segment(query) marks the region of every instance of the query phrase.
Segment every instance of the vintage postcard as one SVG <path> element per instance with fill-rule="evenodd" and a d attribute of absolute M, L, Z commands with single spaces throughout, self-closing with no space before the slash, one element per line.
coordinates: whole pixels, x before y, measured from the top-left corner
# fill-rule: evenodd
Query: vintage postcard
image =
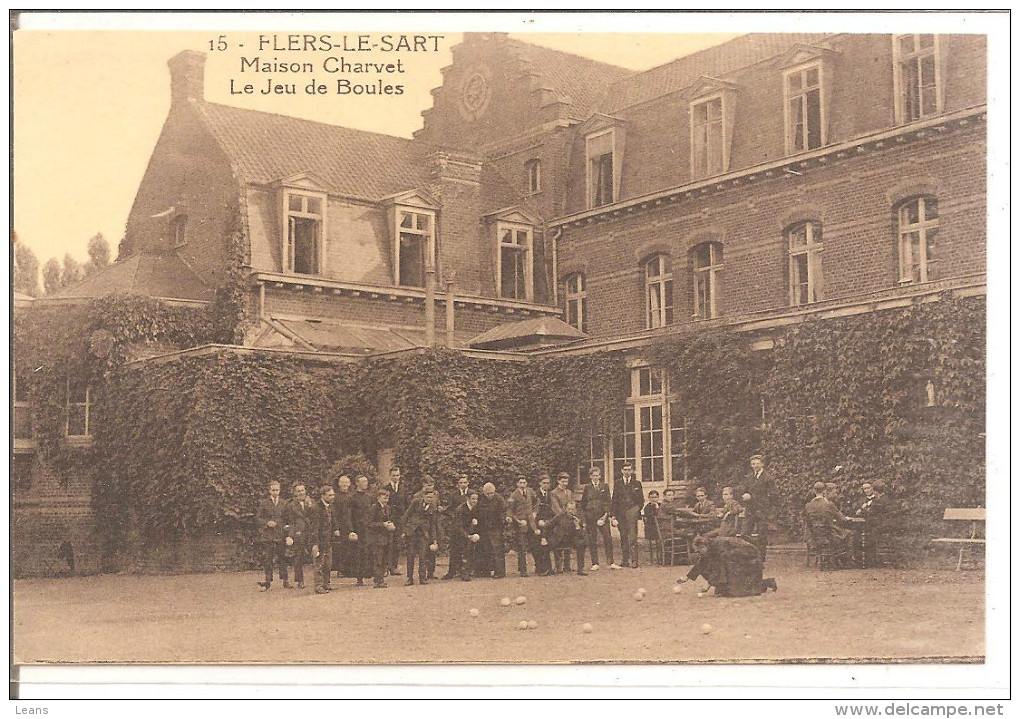
<path fill-rule="evenodd" d="M 930 664 L 932 673 L 988 661 L 990 600 L 992 516 L 987 452 L 989 265 L 989 124 L 1009 124 L 989 111 L 990 16 L 780 16 L 665 16 L 479 17 L 264 14 L 97 17 L 13 15 L 12 580 L 14 664 L 29 667 L 63 664 Z"/>

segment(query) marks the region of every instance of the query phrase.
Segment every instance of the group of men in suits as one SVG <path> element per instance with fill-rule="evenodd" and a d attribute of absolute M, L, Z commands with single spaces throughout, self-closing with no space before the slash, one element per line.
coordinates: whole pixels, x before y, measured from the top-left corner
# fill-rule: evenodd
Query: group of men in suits
<path fill-rule="evenodd" d="M 825 483 L 818 481 L 813 486 L 814 497 L 805 505 L 803 513 L 805 525 L 812 542 L 833 552 L 837 560 L 837 567 L 841 560 L 845 564 L 856 554 L 858 560 L 866 566 L 874 565 L 874 551 L 880 545 L 886 530 L 887 508 L 885 500 L 878 494 L 872 482 L 865 482 L 860 486 L 865 498 L 852 516 L 844 515 L 838 506 L 838 486 L 834 483 Z"/>

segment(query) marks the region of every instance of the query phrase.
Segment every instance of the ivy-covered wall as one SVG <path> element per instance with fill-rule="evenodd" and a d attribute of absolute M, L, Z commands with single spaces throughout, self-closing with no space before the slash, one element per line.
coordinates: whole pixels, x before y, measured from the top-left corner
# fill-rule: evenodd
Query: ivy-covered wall
<path fill-rule="evenodd" d="M 629 377 L 623 355 L 602 353 L 520 361 L 473 357 L 442 348 L 342 363 L 306 360 L 274 353 L 227 349 L 208 354 L 124 365 L 141 347 L 185 347 L 221 338 L 207 311 L 171 309 L 151 300 L 119 298 L 76 309 L 78 315 L 35 320 L 16 328 L 18 368 L 32 367 L 40 451 L 65 464 L 65 470 L 95 472 L 94 506 L 108 567 L 129 567 L 182 541 L 226 537 L 237 555 L 213 564 L 218 567 L 239 566 L 250 549 L 255 508 L 268 480 L 304 481 L 314 488 L 331 477 L 334 462 L 362 453 L 374 461 L 380 449 L 390 449 L 412 483 L 428 473 L 446 487 L 462 472 L 508 489 L 517 475 L 570 470 L 586 459 L 590 432 L 619 433 Z M 693 479 L 716 488 L 745 473 L 749 454 L 763 449 L 777 479 L 781 523 L 793 526 L 814 480 L 835 478 L 849 499 L 862 479 L 879 479 L 903 509 L 904 527 L 920 536 L 930 530 L 945 507 L 984 504 L 985 299 L 944 296 L 935 302 L 835 319 L 812 320 L 774 334 L 774 349 L 751 352 L 748 336 L 710 334 L 666 340 L 644 351 L 645 358 L 664 368 L 688 423 L 688 471 Z M 61 444 L 65 375 L 70 373 L 94 383 L 93 444 L 86 454 Z M 165 571 L 196 552 L 166 556 L 156 564 Z"/>

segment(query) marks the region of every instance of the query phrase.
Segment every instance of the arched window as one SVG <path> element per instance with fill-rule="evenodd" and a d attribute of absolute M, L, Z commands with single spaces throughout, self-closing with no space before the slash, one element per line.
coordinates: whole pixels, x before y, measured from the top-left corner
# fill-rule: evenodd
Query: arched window
<path fill-rule="evenodd" d="M 588 332 L 588 320 L 587 297 L 585 278 L 582 273 L 575 273 L 568 276 L 565 282 L 565 311 L 567 323 L 584 332 Z"/>
<path fill-rule="evenodd" d="M 693 278 L 693 298 L 694 318 L 707 319 L 718 316 L 718 275 L 722 268 L 723 254 L 722 244 L 714 241 L 700 243 L 691 249 L 691 262 Z"/>
<path fill-rule="evenodd" d="M 806 304 L 823 299 L 822 251 L 822 226 L 820 222 L 810 221 L 799 223 L 790 227 L 786 233 L 789 251 L 790 303 L 794 306 Z"/>
<path fill-rule="evenodd" d="M 671 257 L 666 254 L 657 254 L 648 259 L 644 264 L 645 286 L 646 316 L 646 327 L 650 329 L 669 325 L 673 323 L 674 314 L 673 295 L 673 279 Z"/>
<path fill-rule="evenodd" d="M 936 242 L 938 231 L 938 201 L 932 197 L 917 197 L 900 204 L 897 211 L 898 231 L 899 280 L 901 284 L 926 282 L 937 279 L 936 262 Z"/>

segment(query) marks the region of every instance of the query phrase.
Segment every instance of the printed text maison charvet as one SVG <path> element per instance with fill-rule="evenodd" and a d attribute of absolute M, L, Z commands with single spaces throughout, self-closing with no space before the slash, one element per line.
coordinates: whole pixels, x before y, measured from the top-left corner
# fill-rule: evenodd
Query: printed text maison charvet
<path fill-rule="evenodd" d="M 406 86 L 396 81 L 407 72 L 406 57 L 419 53 L 439 52 L 444 35 L 411 34 L 355 35 L 266 34 L 257 36 L 255 41 L 222 35 L 208 41 L 210 51 L 221 52 L 232 50 L 240 51 L 238 74 L 229 79 L 231 95 L 403 95 Z M 290 60 L 285 53 L 302 53 L 302 61 Z M 308 53 L 323 53 L 314 61 L 307 61 Z"/>

